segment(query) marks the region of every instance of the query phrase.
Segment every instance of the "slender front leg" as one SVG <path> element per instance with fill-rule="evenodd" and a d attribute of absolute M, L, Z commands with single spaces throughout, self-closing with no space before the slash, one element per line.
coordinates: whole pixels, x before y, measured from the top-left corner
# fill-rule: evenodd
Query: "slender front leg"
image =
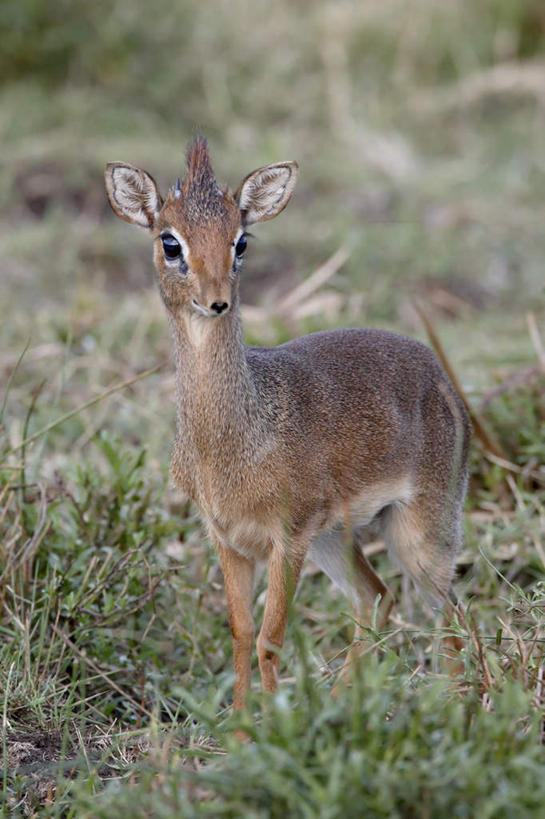
<path fill-rule="evenodd" d="M 269 571 L 267 595 L 263 623 L 257 641 L 258 656 L 263 690 L 271 693 L 276 690 L 278 680 L 279 652 L 283 644 L 287 622 L 289 605 L 297 587 L 304 558 L 304 554 L 296 553 L 286 554 L 283 549 L 276 547 L 272 551 L 269 561 Z"/>
<path fill-rule="evenodd" d="M 251 675 L 251 661 L 254 638 L 254 631 L 252 609 L 255 563 L 241 555 L 231 548 L 225 547 L 216 541 L 217 548 L 224 576 L 229 622 L 232 635 L 235 677 L 233 710 L 238 710 L 244 707 L 246 695 L 250 687 Z"/>

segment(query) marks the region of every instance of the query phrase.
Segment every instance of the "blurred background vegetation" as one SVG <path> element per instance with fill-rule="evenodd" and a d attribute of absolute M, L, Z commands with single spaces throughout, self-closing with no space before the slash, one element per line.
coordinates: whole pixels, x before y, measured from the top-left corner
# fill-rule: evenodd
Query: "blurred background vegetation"
<path fill-rule="evenodd" d="M 259 243 L 245 273 L 247 300 L 269 302 L 269 290 L 284 291 L 344 244 L 351 254 L 334 283 L 336 291 L 361 295 L 361 300 L 343 302 L 351 322 L 393 321 L 411 325 L 406 299 L 424 287 L 440 304 L 442 314 L 471 314 L 475 323 L 487 322 L 491 307 L 510 313 L 512 331 L 520 322 L 520 312 L 542 299 L 545 80 L 542 61 L 545 41 L 545 9 L 539 0 L 494 0 L 326 2 L 221 2 L 214 3 L 157 1 L 152 8 L 140 2 L 5 0 L 0 11 L 2 98 L 0 123 L 3 151 L 0 190 L 2 213 L 2 279 L 8 304 L 36 310 L 53 300 L 76 316 L 75 294 L 90 290 L 117 294 L 151 284 L 147 239 L 114 223 L 103 194 L 102 169 L 107 160 L 119 158 L 150 169 L 166 188 L 181 170 L 185 144 L 198 129 L 209 138 L 219 178 L 233 186 L 253 167 L 284 158 L 297 158 L 302 168 L 296 199 L 283 219 L 259 231 Z M 497 342 L 514 350 L 517 338 Z M 336 316 L 342 302 L 335 300 L 331 309 Z"/>
<path fill-rule="evenodd" d="M 103 168 L 108 160 L 123 160 L 147 169 L 165 190 L 183 170 L 185 145 L 199 131 L 208 137 L 218 179 L 232 188 L 254 167 L 284 159 L 299 161 L 300 179 L 293 201 L 279 219 L 257 228 L 246 258 L 242 282 L 247 340 L 274 344 L 296 334 L 331 326 L 382 326 L 426 338 L 415 304 L 420 304 L 432 322 L 465 392 L 511 466 L 507 472 L 475 446 L 466 540 L 460 566 L 464 595 L 479 601 L 480 627 L 492 638 L 465 665 L 474 692 L 503 686 L 507 670 L 530 691 L 543 654 L 512 655 L 495 631 L 510 594 L 524 595 L 511 610 L 529 640 L 544 632 L 535 621 L 544 553 L 545 370 L 545 5 L 542 0 L 289 0 L 242 2 L 107 0 L 4 0 L 0 5 L 0 478 L 0 601 L 0 690 L 11 729 L 57 731 L 51 759 L 73 747 L 66 738 L 78 716 L 84 753 L 96 753 L 99 732 L 145 724 L 150 713 L 181 731 L 183 747 L 218 728 L 194 703 L 209 692 L 217 716 L 229 701 L 230 659 L 219 571 L 193 516 L 167 484 L 168 456 L 174 429 L 174 391 L 167 324 L 154 285 L 148 236 L 115 220 L 104 195 Z M 305 578 L 298 605 L 311 637 L 310 653 L 327 663 L 346 642 L 345 603 L 315 575 Z M 303 724 L 265 725 L 253 758 L 260 783 L 271 744 L 290 746 L 311 728 Z M 53 427 L 25 448 L 21 442 L 117 384 L 159 364 L 161 370 Z M 299 815 L 282 779 L 263 788 L 282 814 Z M 442 793 L 440 778 L 453 769 L 458 740 L 447 728 L 443 764 L 429 793 Z M 150 746 L 120 750 L 109 741 L 120 770 L 150 752 Z M 390 780 L 375 815 L 394 815 Z M 378 670 L 365 684 L 380 693 L 385 671 Z M 341 804 L 346 783 L 340 776 L 330 804 Z M 494 790 L 483 778 L 473 809 Z M 73 711 L 76 687 L 82 703 L 93 703 L 85 713 Z M 499 653 L 491 672 L 482 663 L 487 650 Z M 468 750 L 467 775 L 482 768 Z M 342 703 L 332 722 L 347 730 Z M 148 762 L 162 769 L 160 742 Z M 539 777 L 515 795 L 535 795 Z M 76 668 L 92 657 L 85 684 Z M 111 687 L 114 678 L 133 702 Z M 221 781 L 209 779 L 209 795 Z"/>

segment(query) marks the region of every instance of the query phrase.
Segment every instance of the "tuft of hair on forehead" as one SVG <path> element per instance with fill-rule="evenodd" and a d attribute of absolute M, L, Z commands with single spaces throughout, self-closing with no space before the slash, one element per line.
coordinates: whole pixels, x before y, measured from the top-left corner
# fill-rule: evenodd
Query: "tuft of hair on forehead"
<path fill-rule="evenodd" d="M 211 163 L 207 141 L 204 137 L 198 136 L 189 146 L 186 154 L 187 170 L 181 185 L 181 193 L 180 200 L 188 218 L 195 221 L 207 221 L 215 217 L 223 217 L 225 210 L 224 197 L 216 178 Z"/>
<path fill-rule="evenodd" d="M 187 171 L 186 180 L 193 184 L 200 185 L 216 181 L 212 167 L 206 138 L 202 136 L 197 136 L 189 145 L 186 152 Z"/>

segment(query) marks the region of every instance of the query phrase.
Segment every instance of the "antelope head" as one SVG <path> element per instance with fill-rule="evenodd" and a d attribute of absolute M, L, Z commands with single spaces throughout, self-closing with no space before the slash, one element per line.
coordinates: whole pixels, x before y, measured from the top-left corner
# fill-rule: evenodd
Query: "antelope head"
<path fill-rule="evenodd" d="M 154 180 L 147 172 L 122 162 L 112 162 L 107 165 L 105 175 L 106 187 L 111 207 L 120 218 L 151 231 L 154 243 L 154 259 L 161 293 L 166 306 L 173 313 L 183 313 L 204 319 L 216 319 L 229 313 L 238 301 L 238 275 L 247 243 L 246 230 L 251 224 L 271 219 L 282 211 L 291 197 L 297 178 L 297 163 L 290 161 L 268 165 L 250 173 L 233 194 L 218 184 L 212 168 L 206 140 L 199 136 L 187 150 L 187 167 L 183 180 L 178 179 L 164 200 Z"/>

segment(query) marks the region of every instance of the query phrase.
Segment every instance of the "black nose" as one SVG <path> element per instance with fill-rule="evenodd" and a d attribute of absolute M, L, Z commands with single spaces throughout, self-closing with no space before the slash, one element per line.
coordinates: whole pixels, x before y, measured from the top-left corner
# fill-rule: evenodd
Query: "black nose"
<path fill-rule="evenodd" d="M 224 302 L 220 302 L 216 301 L 210 305 L 210 309 L 216 312 L 218 315 L 225 311 L 228 307 L 228 303 Z"/>

